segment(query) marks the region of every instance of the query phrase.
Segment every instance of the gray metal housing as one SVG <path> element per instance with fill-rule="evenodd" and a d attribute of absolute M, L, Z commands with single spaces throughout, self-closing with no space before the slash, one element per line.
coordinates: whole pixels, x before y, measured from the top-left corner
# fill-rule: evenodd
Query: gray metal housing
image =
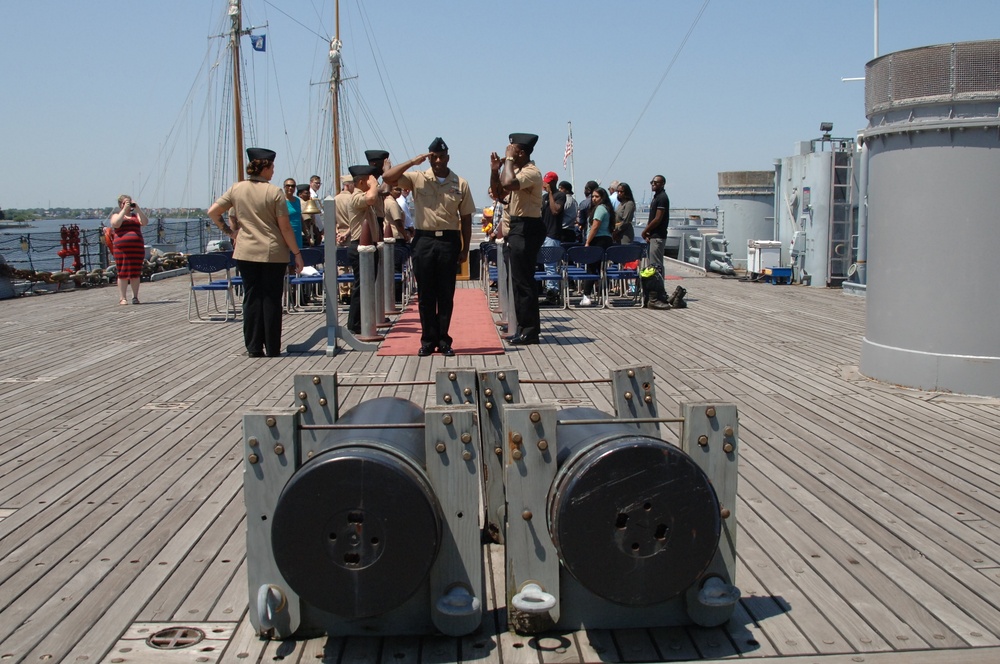
<path fill-rule="evenodd" d="M 728 241 L 733 263 L 736 268 L 745 269 L 747 260 L 747 240 L 774 240 L 774 171 L 735 171 L 718 173 L 719 192 L 719 229 Z"/>
<path fill-rule="evenodd" d="M 870 61 L 866 68 L 866 114 L 870 123 L 861 137 L 869 149 L 868 180 L 868 285 L 866 333 L 861 345 L 861 373 L 883 381 L 918 388 L 1000 397 L 1000 309 L 989 304 L 996 296 L 996 276 L 992 268 L 1000 245 L 1000 186 L 1000 39 L 932 46 L 893 53 Z"/>

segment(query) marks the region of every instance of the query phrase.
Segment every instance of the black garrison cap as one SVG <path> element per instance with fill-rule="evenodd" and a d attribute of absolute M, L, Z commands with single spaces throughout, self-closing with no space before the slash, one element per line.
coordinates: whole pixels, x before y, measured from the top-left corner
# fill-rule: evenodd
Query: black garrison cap
<path fill-rule="evenodd" d="M 352 177 L 356 178 L 361 177 L 366 177 L 369 175 L 375 175 L 377 171 L 375 167 L 365 164 L 367 165 L 352 165 L 348 169 Z"/>
<path fill-rule="evenodd" d="M 275 151 L 263 148 L 247 148 L 246 151 L 249 161 L 258 160 L 264 160 L 273 161 L 276 157 L 276 153 Z"/>
<path fill-rule="evenodd" d="M 515 144 L 522 145 L 530 151 L 533 149 L 539 138 L 537 135 L 528 133 L 513 133 L 509 135 L 510 143 Z"/>
<path fill-rule="evenodd" d="M 448 151 L 448 146 L 441 137 L 436 137 L 429 146 L 428 151 L 431 152 L 444 152 Z"/>
<path fill-rule="evenodd" d="M 389 157 L 389 152 L 384 150 L 366 150 L 365 153 L 366 160 L 370 161 L 382 161 Z"/>

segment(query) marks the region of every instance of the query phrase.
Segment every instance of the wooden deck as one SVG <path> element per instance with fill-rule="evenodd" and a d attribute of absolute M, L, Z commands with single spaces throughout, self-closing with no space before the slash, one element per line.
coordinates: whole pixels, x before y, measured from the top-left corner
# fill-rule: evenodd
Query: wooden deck
<path fill-rule="evenodd" d="M 439 662 L 652 662 L 694 659 L 767 658 L 790 664 L 841 662 L 908 663 L 1000 662 L 1000 401 L 907 390 L 868 381 L 857 374 L 865 301 L 836 291 L 760 284 L 690 275 L 681 282 L 688 290 L 688 310 L 661 312 L 636 309 L 543 311 L 544 343 L 495 356 L 382 357 L 351 351 L 257 359 L 243 358 L 240 324 L 196 325 L 186 323 L 187 278 L 142 285 L 143 306 L 118 307 L 114 288 L 0 301 L 0 663 L 11 662 Z M 439 366 L 513 366 L 530 379 L 604 379 L 610 367 L 652 363 L 661 413 L 677 413 L 680 400 L 736 401 L 740 413 L 739 564 L 737 582 L 743 593 L 733 620 L 725 628 L 593 630 L 528 638 L 505 630 L 502 547 L 487 546 L 489 609 L 481 633 L 465 638 L 352 638 L 283 642 L 260 641 L 247 620 L 241 417 L 251 406 L 290 407 L 293 374 L 308 371 L 337 371 L 344 380 L 374 385 L 346 389 L 343 408 L 376 394 L 396 394 L 427 405 L 426 387 L 380 387 L 379 382 L 431 380 Z M 607 384 L 522 384 L 523 399 L 611 407 Z M 202 626 L 209 637 L 193 647 L 156 651 L 144 644 L 149 634 L 170 626 Z M 321 324 L 319 315 L 286 316 L 284 342 L 301 343 Z"/>

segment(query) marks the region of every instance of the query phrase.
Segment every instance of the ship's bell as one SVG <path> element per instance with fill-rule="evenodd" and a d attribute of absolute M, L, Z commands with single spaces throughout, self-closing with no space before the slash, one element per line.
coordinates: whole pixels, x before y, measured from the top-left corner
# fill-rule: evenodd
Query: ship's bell
<path fill-rule="evenodd" d="M 310 215 L 321 214 L 322 211 L 318 203 L 315 199 L 309 199 L 303 203 L 301 212 L 305 215 Z"/>

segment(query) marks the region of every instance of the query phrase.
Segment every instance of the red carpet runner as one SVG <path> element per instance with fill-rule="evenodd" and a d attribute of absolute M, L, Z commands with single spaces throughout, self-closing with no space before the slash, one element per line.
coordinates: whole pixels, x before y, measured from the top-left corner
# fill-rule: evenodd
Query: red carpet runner
<path fill-rule="evenodd" d="M 460 288 L 455 291 L 454 310 L 450 328 L 450 333 L 453 338 L 453 349 L 457 355 L 484 354 L 504 354 L 504 349 L 486 299 L 485 293 L 477 288 Z M 377 355 L 382 356 L 416 356 L 420 346 L 420 323 L 416 302 L 411 302 L 388 331 L 385 340 L 381 342 Z"/>

